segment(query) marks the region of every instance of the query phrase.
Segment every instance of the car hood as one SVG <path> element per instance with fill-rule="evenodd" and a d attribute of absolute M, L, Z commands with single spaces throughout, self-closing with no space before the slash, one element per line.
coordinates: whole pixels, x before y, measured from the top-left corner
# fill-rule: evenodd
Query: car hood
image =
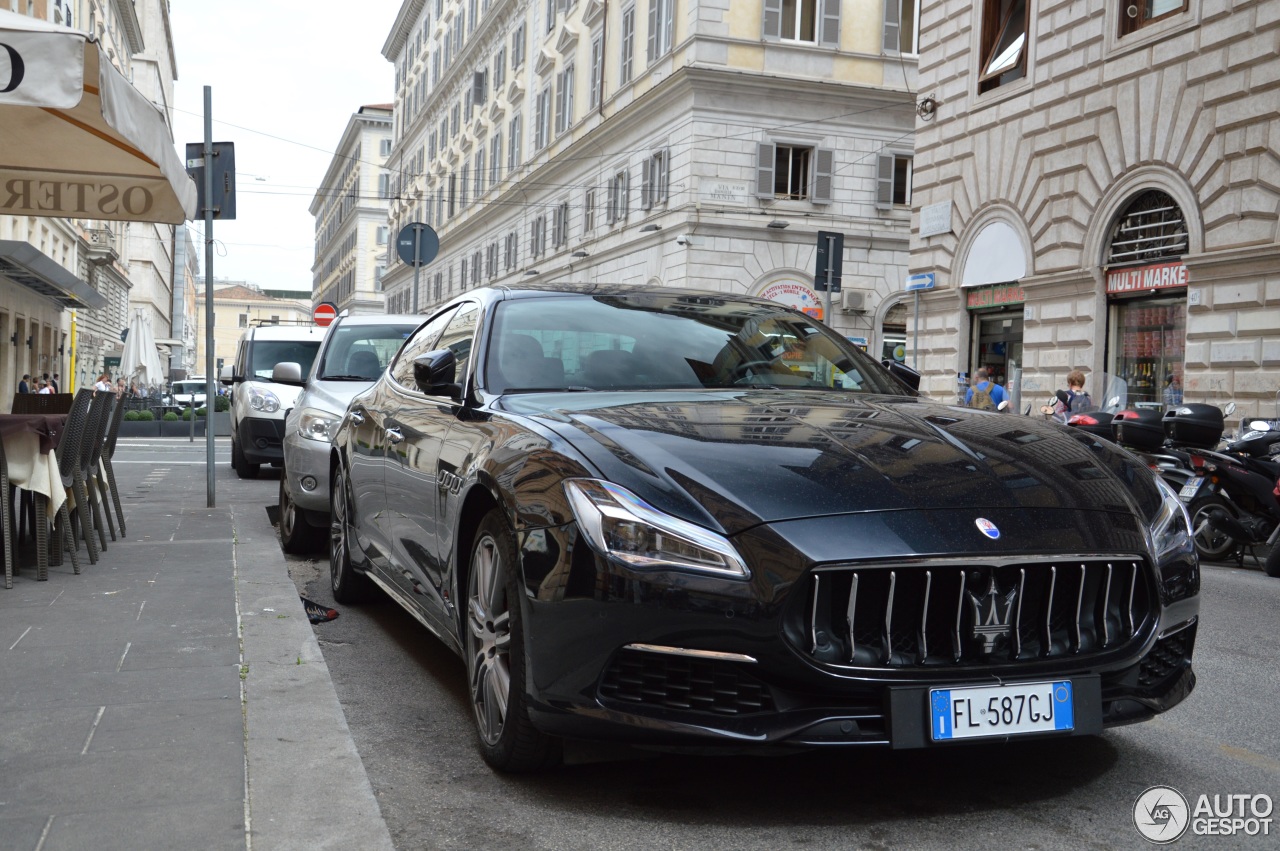
<path fill-rule="evenodd" d="M 1152 517 L 1161 499 L 1148 470 L 1125 450 L 1091 435 L 1033 418 L 934 404 L 912 397 L 770 390 L 627 394 L 623 393 L 531 394 L 502 397 L 494 409 L 536 419 L 572 445 L 605 478 L 630 489 L 660 509 L 731 534 L 762 523 L 853 513 L 967 508 L 987 510 L 1034 509 L 1039 516 L 1051 516 L 1057 509 L 1104 511 Z"/>
<path fill-rule="evenodd" d="M 346 410 L 349 403 L 356 395 L 367 390 L 373 385 L 374 381 L 334 381 L 311 379 L 293 406 L 299 409 L 303 407 L 317 408 L 340 416 Z"/>

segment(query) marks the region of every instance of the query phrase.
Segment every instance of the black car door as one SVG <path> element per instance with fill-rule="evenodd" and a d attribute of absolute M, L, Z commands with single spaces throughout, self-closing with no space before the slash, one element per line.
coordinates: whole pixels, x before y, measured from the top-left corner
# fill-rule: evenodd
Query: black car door
<path fill-rule="evenodd" d="M 386 491 L 392 553 L 396 568 L 413 599 L 426 607 L 428 615 L 439 619 L 442 626 L 447 629 L 447 611 L 441 589 L 442 557 L 439 541 L 440 507 L 443 494 L 456 484 L 455 478 L 447 474 L 442 476 L 439 464 L 441 445 L 462 406 L 461 401 L 447 396 L 430 396 L 417 391 L 403 396 L 402 404 L 386 418 L 389 444 L 386 467 Z M 473 340 L 480 309 L 476 303 L 464 303 L 451 318 L 434 349 L 452 349 L 457 360 L 455 382 L 465 383 Z"/>
<path fill-rule="evenodd" d="M 387 418 L 403 406 L 403 397 L 419 394 L 413 379 L 413 358 L 433 349 L 455 308 L 451 307 L 424 324 L 407 340 L 393 362 L 387 375 L 375 383 L 371 391 L 360 395 L 352 403 L 348 412 L 353 437 L 348 441 L 348 470 L 352 486 L 354 529 L 359 545 L 374 562 L 376 568 L 401 590 L 408 590 L 392 564 L 392 525 L 389 521 L 385 478 L 388 453 L 396 452 Z"/>

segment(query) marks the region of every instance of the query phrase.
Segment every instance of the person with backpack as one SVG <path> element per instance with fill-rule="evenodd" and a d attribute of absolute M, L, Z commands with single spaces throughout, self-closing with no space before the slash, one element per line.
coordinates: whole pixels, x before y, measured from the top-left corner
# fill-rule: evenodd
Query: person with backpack
<path fill-rule="evenodd" d="M 1054 413 L 1063 417 L 1064 421 L 1074 414 L 1095 409 L 1090 395 L 1084 391 L 1085 377 L 1083 371 L 1077 369 L 1070 372 L 1067 378 L 1068 390 L 1064 392 L 1060 390 L 1056 392 L 1057 402 Z"/>
<path fill-rule="evenodd" d="M 990 370 L 984 366 L 975 371 L 974 382 L 966 393 L 965 403 L 968 407 L 991 411 L 997 410 L 1000 403 L 1006 400 L 1006 394 L 1004 388 L 990 379 Z"/>

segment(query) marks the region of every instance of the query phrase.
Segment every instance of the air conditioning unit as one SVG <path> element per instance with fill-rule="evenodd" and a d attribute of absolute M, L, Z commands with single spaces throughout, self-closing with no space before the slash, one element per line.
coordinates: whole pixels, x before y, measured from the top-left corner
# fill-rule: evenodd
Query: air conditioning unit
<path fill-rule="evenodd" d="M 859 313 L 863 313 L 867 312 L 866 304 L 867 298 L 867 291 L 855 289 L 842 289 L 840 294 L 841 298 L 840 305 L 841 310 L 845 312 Z"/>

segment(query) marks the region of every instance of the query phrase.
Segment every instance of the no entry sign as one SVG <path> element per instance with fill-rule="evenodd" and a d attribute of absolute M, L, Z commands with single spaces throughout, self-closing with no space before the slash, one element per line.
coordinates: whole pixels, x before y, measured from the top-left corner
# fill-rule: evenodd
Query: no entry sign
<path fill-rule="evenodd" d="M 327 302 L 322 302 L 313 308 L 313 320 L 319 327 L 328 327 L 334 320 L 337 316 L 337 310 L 334 304 Z"/>

